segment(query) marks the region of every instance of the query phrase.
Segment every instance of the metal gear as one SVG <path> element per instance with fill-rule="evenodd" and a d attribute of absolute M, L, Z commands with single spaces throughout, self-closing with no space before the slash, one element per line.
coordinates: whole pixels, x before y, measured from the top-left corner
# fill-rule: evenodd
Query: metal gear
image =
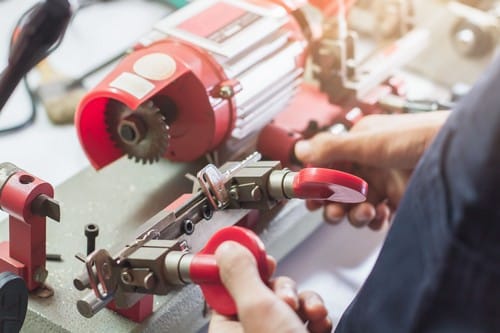
<path fill-rule="evenodd" d="M 105 119 L 107 132 L 117 148 L 118 148 L 131 159 L 135 159 L 135 162 L 142 162 L 143 164 L 157 162 L 164 154 L 168 146 L 169 136 L 169 129 L 164 117 L 156 106 L 150 101 L 139 106 L 137 110 L 133 111 L 123 104 L 114 100 L 110 100 L 105 111 Z"/>

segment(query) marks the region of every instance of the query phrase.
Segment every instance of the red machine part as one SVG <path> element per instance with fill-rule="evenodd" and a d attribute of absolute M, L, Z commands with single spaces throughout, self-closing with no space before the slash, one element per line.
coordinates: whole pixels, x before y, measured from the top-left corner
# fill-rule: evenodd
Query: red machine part
<path fill-rule="evenodd" d="M 161 156 L 153 154 L 138 158 L 144 162 L 151 162 L 160 157 L 175 161 L 192 161 L 222 146 L 230 137 L 239 142 L 250 138 L 289 104 L 295 93 L 294 86 L 300 82 L 308 46 L 306 33 L 311 27 L 299 25 L 318 24 L 313 22 L 298 22 L 294 15 L 304 6 L 313 5 L 329 16 L 338 11 L 337 2 L 317 0 L 247 0 L 245 6 L 238 2 L 216 1 L 195 1 L 157 24 L 156 29 L 128 56 L 95 88 L 80 103 L 75 118 L 76 126 L 81 143 L 92 165 L 98 170 L 126 154 L 137 159 L 133 152 L 127 151 L 127 145 L 138 145 L 143 137 L 133 132 L 131 142 L 126 142 L 125 147 L 116 144 L 109 133 L 110 127 L 119 126 L 106 120 L 106 111 L 118 105 L 133 114 L 146 105 L 152 105 L 153 110 L 158 109 L 168 129 L 168 137 L 161 137 L 153 144 L 163 147 L 157 151 Z M 319 105 L 323 103 L 324 98 L 320 97 Z M 231 152 L 240 148 L 228 148 Z M 346 8 L 353 2 L 348 0 Z"/>
<path fill-rule="evenodd" d="M 40 209 L 46 209 L 36 205 L 40 203 L 43 207 L 44 202 L 36 201 L 54 197 L 53 187 L 48 183 L 21 170 L 17 169 L 0 187 L 0 208 L 9 214 L 9 241 L 0 244 L 0 271 L 9 271 L 22 277 L 26 282 L 28 290 L 32 291 L 41 285 L 47 274 L 45 267 L 46 257 L 46 217 L 40 214 Z"/>
<path fill-rule="evenodd" d="M 115 301 L 110 302 L 106 307 L 112 310 L 125 317 L 133 321 L 138 323 L 142 322 L 152 314 L 153 310 L 154 299 L 154 295 L 145 295 L 132 306 L 129 308 L 124 309 L 116 307 Z"/>
<path fill-rule="evenodd" d="M 98 169 L 121 157 L 123 153 L 111 140 L 106 128 L 105 110 L 111 100 L 118 101 L 131 110 L 135 110 L 148 101 L 152 101 L 163 113 L 165 118 L 176 119 L 169 122 L 169 146 L 165 157 L 179 161 L 191 160 L 216 147 L 229 135 L 235 120 L 233 100 L 207 95 L 207 87 L 216 87 L 227 80 L 223 72 L 210 56 L 195 47 L 172 39 L 159 42 L 146 49 L 136 51 L 122 61 L 119 66 L 82 100 L 76 114 L 76 125 L 82 145 L 93 166 Z M 147 74 L 148 69 L 142 68 L 142 64 L 150 62 L 155 70 Z M 175 104 L 174 109 L 168 107 Z M 168 105 L 162 109 L 163 104 Z"/>
<path fill-rule="evenodd" d="M 297 141 L 311 137 L 319 131 L 326 128 L 342 117 L 344 110 L 339 106 L 329 103 L 328 98 L 325 94 L 321 93 L 317 87 L 309 84 L 303 84 L 300 90 L 287 108 L 271 121 L 269 125 L 265 126 L 260 133 L 257 144 L 257 150 L 267 158 L 278 160 L 284 165 L 288 166 L 297 163 L 294 159 L 294 148 Z"/>
<path fill-rule="evenodd" d="M 295 175 L 293 183 L 293 190 L 295 197 L 310 200 L 320 200 L 345 203 L 359 203 L 365 201 L 368 190 L 368 184 L 360 178 L 350 174 L 335 170 L 320 168 L 304 168 Z"/>
<path fill-rule="evenodd" d="M 190 265 L 190 277 L 192 281 L 200 286 L 207 302 L 215 311 L 224 315 L 233 315 L 237 313 L 237 308 L 232 298 L 221 282 L 218 267 L 215 260 L 214 254 L 217 248 L 225 241 L 234 241 L 246 247 L 255 257 L 260 275 L 263 281 L 266 282 L 270 279 L 267 262 L 267 257 L 264 245 L 255 233 L 245 228 L 233 226 L 221 229 L 213 235 L 204 248 L 197 254 L 193 258 Z"/>

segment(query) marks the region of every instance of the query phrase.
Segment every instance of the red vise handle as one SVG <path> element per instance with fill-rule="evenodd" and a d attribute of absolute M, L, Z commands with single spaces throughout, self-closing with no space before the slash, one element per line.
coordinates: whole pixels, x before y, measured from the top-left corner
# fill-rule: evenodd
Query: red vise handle
<path fill-rule="evenodd" d="M 287 199 L 296 198 L 308 200 L 320 200 L 344 203 L 359 203 L 365 201 L 368 189 L 368 184 L 362 179 L 351 174 L 331 169 L 321 168 L 305 168 L 296 173 L 286 169 L 274 171 L 270 176 L 268 186 L 270 195 L 276 199 Z"/>
<path fill-rule="evenodd" d="M 298 172 L 295 176 L 292 184 L 294 197 L 297 198 L 312 200 L 321 200 L 345 203 L 359 203 L 365 201 L 368 190 L 368 184 L 362 179 L 354 175 L 336 170 L 323 168 L 305 168 Z"/>
<path fill-rule="evenodd" d="M 220 279 L 219 271 L 214 254 L 217 248 L 225 241 L 234 241 L 246 247 L 255 257 L 260 275 L 263 281 L 267 282 L 270 277 L 267 262 L 267 257 L 264 245 L 257 235 L 250 230 L 240 227 L 232 226 L 220 230 L 214 234 L 204 247 L 198 254 L 194 255 L 189 266 L 189 274 L 192 282 L 198 284 L 201 288 L 207 303 L 216 311 L 224 315 L 233 315 L 237 313 L 236 305 L 230 294 L 223 285 Z"/>

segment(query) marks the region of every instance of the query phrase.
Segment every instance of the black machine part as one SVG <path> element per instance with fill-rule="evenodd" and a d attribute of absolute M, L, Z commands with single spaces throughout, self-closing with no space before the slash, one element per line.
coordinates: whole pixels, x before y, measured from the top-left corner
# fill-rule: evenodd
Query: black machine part
<path fill-rule="evenodd" d="M 37 4 L 23 16 L 20 23 L 19 30 L 15 31 L 11 42 L 9 56 L 8 65 L 0 75 L 0 110 L 1 110 L 22 78 L 39 62 L 45 58 L 58 44 L 61 40 L 63 36 L 72 14 L 71 6 L 67 0 L 47 0 Z"/>
<path fill-rule="evenodd" d="M 20 331 L 23 325 L 27 313 L 28 295 L 28 290 L 24 281 L 22 278 L 10 272 L 2 272 L 0 275 L 0 333 L 16 333 Z"/>

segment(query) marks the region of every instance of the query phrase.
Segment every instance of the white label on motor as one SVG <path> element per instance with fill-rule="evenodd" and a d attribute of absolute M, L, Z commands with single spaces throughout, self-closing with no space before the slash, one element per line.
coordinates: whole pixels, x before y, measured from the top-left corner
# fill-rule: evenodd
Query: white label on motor
<path fill-rule="evenodd" d="M 110 83 L 110 87 L 116 88 L 125 92 L 137 98 L 137 99 L 141 99 L 154 89 L 155 85 L 143 78 L 135 74 L 127 72 L 122 73 L 115 79 Z"/>

